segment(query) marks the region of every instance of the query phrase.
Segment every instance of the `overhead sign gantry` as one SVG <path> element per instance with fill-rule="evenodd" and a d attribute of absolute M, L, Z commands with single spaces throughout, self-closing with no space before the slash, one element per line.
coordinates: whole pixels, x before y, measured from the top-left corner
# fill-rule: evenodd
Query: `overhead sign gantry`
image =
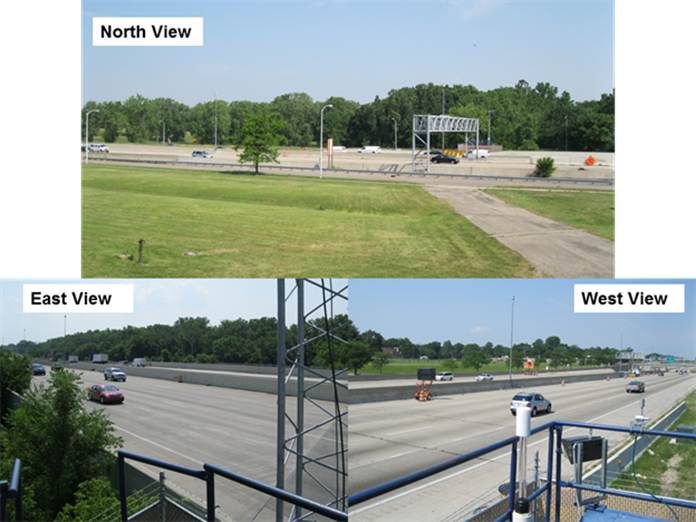
<path fill-rule="evenodd" d="M 465 143 L 468 143 L 468 137 L 469 133 L 476 132 L 476 157 L 478 157 L 479 147 L 479 120 L 470 118 L 456 117 L 445 115 L 419 115 L 413 114 L 413 121 L 412 146 L 412 172 L 416 173 L 416 165 L 422 166 L 429 175 L 430 171 L 430 137 L 431 133 L 456 132 L 466 134 Z M 416 146 L 417 140 L 419 143 L 419 148 L 416 152 Z M 420 135 L 425 134 L 426 136 L 425 141 Z M 424 157 L 425 165 L 421 162 Z"/>

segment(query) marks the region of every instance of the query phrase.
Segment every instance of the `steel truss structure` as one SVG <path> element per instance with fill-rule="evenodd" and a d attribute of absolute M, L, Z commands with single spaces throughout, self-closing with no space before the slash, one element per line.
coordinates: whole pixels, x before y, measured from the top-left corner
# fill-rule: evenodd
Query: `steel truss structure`
<path fill-rule="evenodd" d="M 466 134 L 465 143 L 468 143 L 468 134 L 476 132 L 476 150 L 478 158 L 479 142 L 479 120 L 470 118 L 456 117 L 445 115 L 419 115 L 413 114 L 413 120 L 412 143 L 412 172 L 415 173 L 417 164 L 421 167 L 429 174 L 430 168 L 431 133 L 457 132 Z M 421 162 L 421 158 L 417 157 L 424 152 L 425 165 Z M 416 152 L 416 146 L 418 140 L 420 149 Z M 418 134 L 426 134 L 425 140 Z"/>
<path fill-rule="evenodd" d="M 276 487 L 287 490 L 285 482 L 293 456 L 295 461 L 294 475 L 295 481 L 294 494 L 301 496 L 316 496 L 304 490 L 310 489 L 321 497 L 312 500 L 341 511 L 347 510 L 347 410 L 348 396 L 347 368 L 336 369 L 335 352 L 340 344 L 348 344 L 336 334 L 345 324 L 336 324 L 332 305 L 339 300 L 348 300 L 347 285 L 335 291 L 331 281 L 297 279 L 286 296 L 285 280 L 278 279 L 278 386 Z M 327 348 L 331 367 L 329 371 L 318 371 L 305 365 L 305 347 L 318 342 Z M 285 307 L 294 294 L 297 300 L 297 340 L 293 346 L 288 340 Z M 305 289 L 310 284 L 314 292 L 320 295 L 319 302 L 305 312 Z M 333 398 L 331 406 L 312 397 L 319 387 L 330 390 Z M 292 506 L 288 520 L 303 520 L 312 513 L 303 514 L 300 507 Z M 321 420 L 309 426 L 305 425 L 305 411 L 311 407 Z M 287 398 L 296 391 L 297 408 L 294 417 L 287 407 Z M 276 522 L 284 521 L 283 499 L 276 499 Z M 312 435 L 311 452 L 305 444 L 305 435 Z M 286 426 L 290 426 L 293 432 L 286 434 Z"/>

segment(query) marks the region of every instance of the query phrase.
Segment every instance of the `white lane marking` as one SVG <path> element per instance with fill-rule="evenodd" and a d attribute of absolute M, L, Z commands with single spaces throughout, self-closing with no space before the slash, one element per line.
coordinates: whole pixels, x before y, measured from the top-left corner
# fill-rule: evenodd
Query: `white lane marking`
<path fill-rule="evenodd" d="M 167 447 L 166 447 L 151 440 L 131 432 L 122 428 L 118 426 L 114 426 L 118 429 L 131 436 L 135 437 L 155 446 L 175 454 L 181 457 L 189 460 L 197 464 L 202 466 L 203 463 Z"/>
<path fill-rule="evenodd" d="M 401 453 L 394 455 L 388 458 L 390 458 L 390 459 L 398 457 L 407 454 L 405 453 Z"/>
<path fill-rule="evenodd" d="M 391 433 L 386 435 L 386 436 L 390 436 L 402 434 L 425 429 L 429 429 L 433 427 L 432 425 L 428 425 L 430 426 L 421 427 L 403 431 Z"/>
<path fill-rule="evenodd" d="M 468 472 L 504 457 L 508 457 L 511 453 L 509 452 L 494 458 L 490 459 L 479 464 L 444 477 L 440 478 L 428 483 L 401 493 L 394 496 L 356 510 L 350 510 L 351 514 L 357 514 L 371 509 L 418 491 L 432 486 L 460 475 Z M 635 408 L 635 404 L 630 404 L 607 413 L 586 422 L 593 423 L 597 420 L 614 414 L 628 408 Z M 548 437 L 533 443 L 529 444 L 530 447 L 548 441 Z M 581 428 L 572 427 L 564 429 L 564 433 Z M 672 390 L 669 388 L 653 395 L 653 397 Z"/>

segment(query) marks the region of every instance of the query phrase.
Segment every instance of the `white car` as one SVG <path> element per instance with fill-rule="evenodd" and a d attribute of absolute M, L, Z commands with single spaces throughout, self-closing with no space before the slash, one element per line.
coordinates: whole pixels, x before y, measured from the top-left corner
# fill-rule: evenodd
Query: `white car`
<path fill-rule="evenodd" d="M 475 380 L 478 382 L 484 381 L 493 380 L 494 378 L 491 374 L 487 373 L 482 373 L 477 376 Z"/>
<path fill-rule="evenodd" d="M 104 152 L 108 153 L 109 149 L 106 145 L 102 144 L 91 144 L 89 148 L 90 151 L 95 152 Z"/>
<path fill-rule="evenodd" d="M 435 380 L 438 381 L 452 381 L 453 379 L 453 373 L 451 372 L 440 372 L 435 376 Z"/>
<path fill-rule="evenodd" d="M 110 379 L 114 381 L 120 380 L 125 382 L 127 377 L 125 372 L 117 368 L 108 367 L 104 371 L 104 377 L 106 381 Z"/>

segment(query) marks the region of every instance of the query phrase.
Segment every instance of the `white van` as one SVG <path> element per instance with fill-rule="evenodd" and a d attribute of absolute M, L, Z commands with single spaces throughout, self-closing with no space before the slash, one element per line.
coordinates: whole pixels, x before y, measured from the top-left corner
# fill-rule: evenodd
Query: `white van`
<path fill-rule="evenodd" d="M 362 148 L 357 151 L 360 153 L 381 153 L 381 148 L 378 146 L 363 146 Z"/>
<path fill-rule="evenodd" d="M 469 158 L 485 158 L 489 157 L 490 151 L 486 149 L 479 149 L 478 152 L 478 157 L 477 155 L 477 151 L 474 149 L 467 151 L 466 157 Z"/>

